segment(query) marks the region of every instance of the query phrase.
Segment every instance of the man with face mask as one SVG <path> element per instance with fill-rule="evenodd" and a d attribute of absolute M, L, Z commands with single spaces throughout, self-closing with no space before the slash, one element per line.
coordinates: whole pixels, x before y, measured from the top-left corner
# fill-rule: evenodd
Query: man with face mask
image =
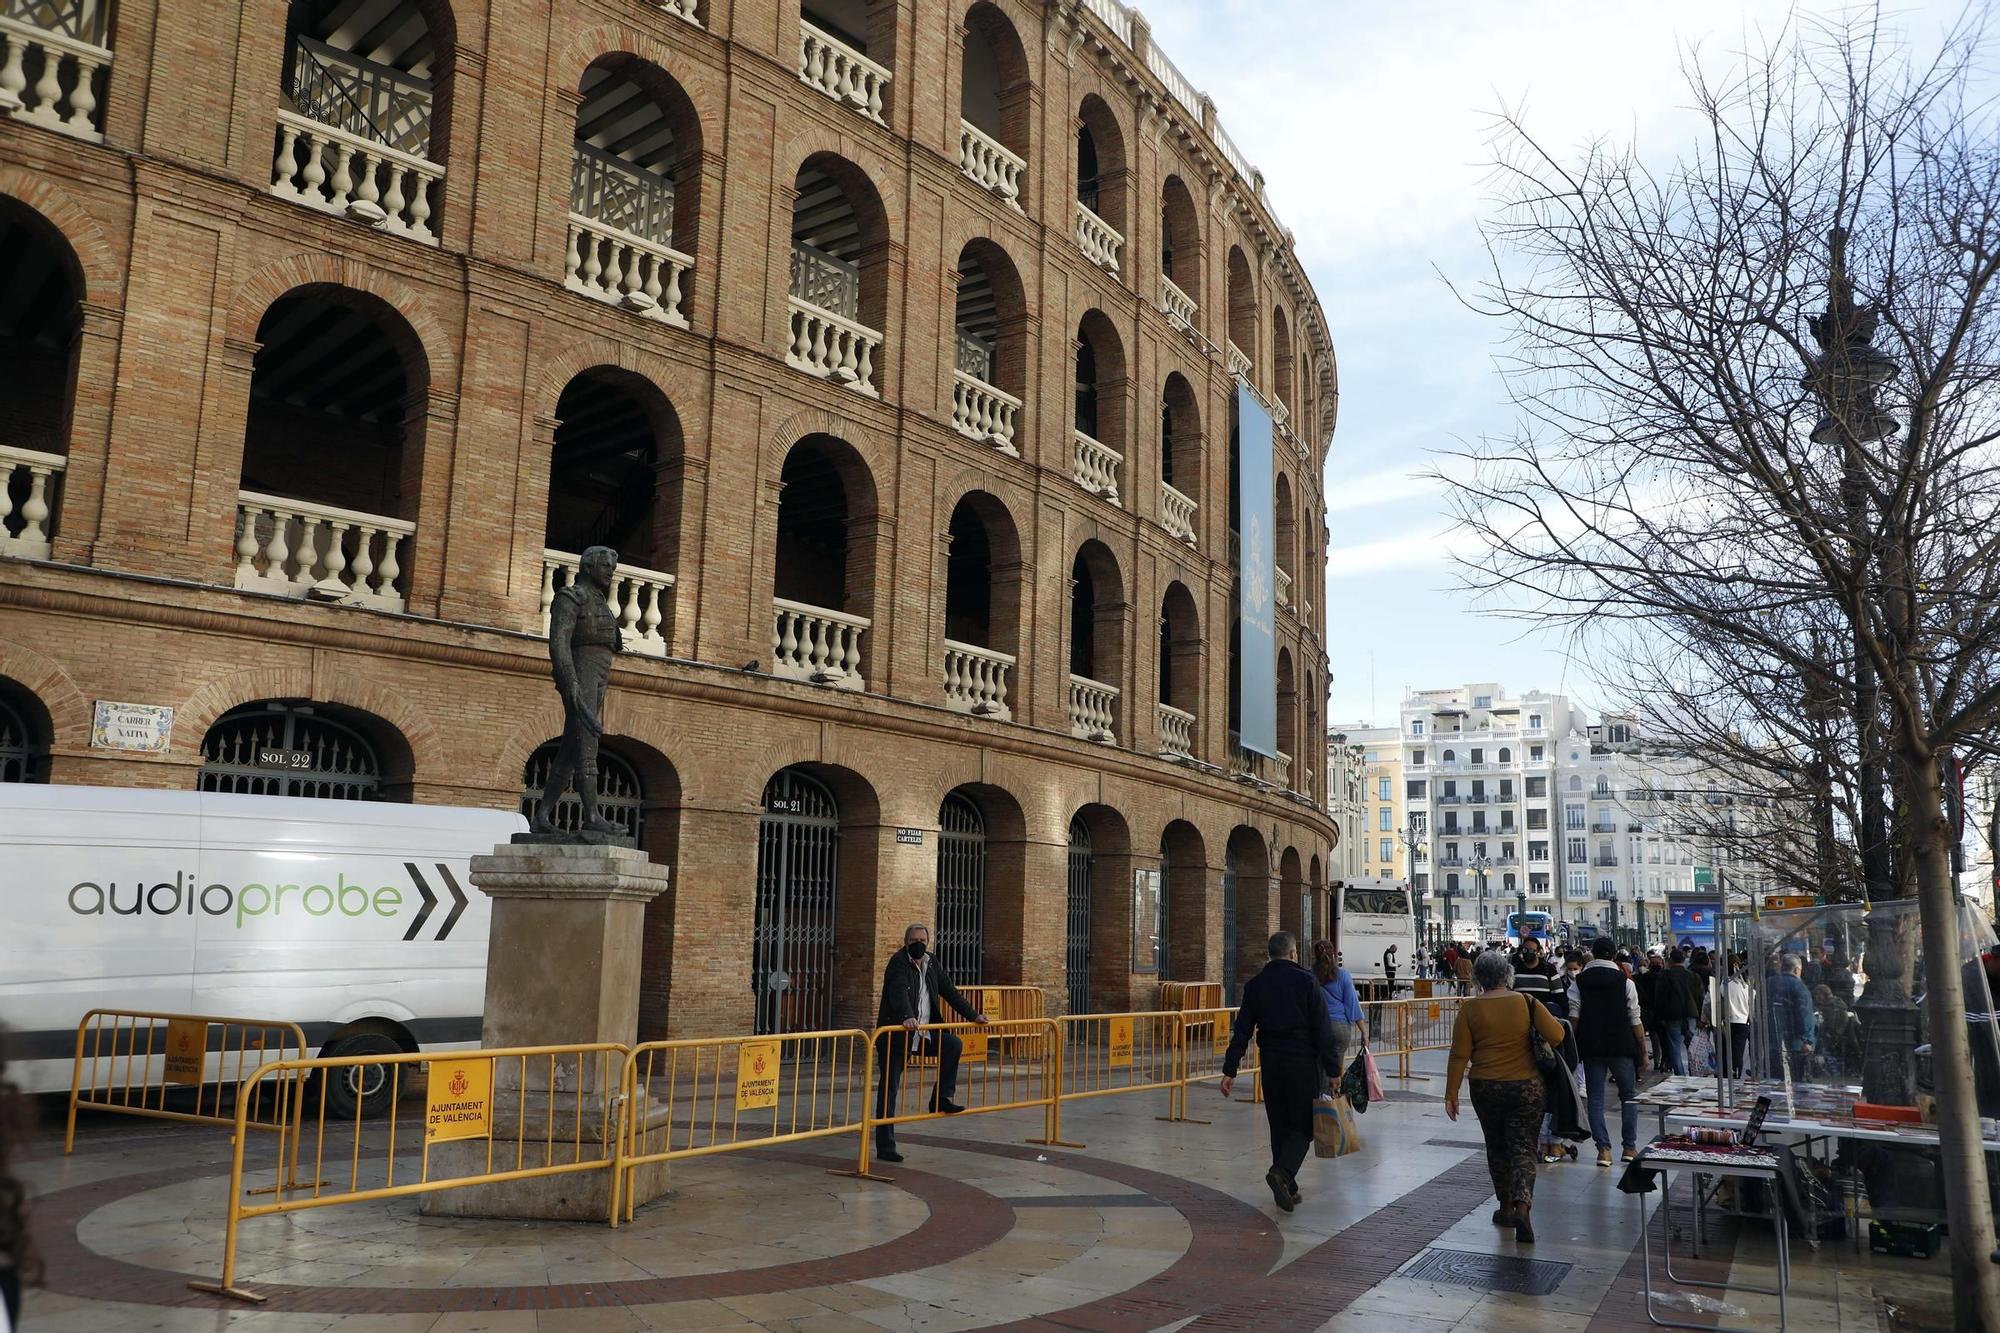
<path fill-rule="evenodd" d="M 877 1044 L 878 1093 L 876 1114 L 883 1119 L 903 1112 L 897 1105 L 905 1063 L 910 1055 L 935 1055 L 937 1062 L 937 1078 L 926 1108 L 933 1113 L 952 1115 L 965 1109 L 952 1100 L 962 1046 L 959 1036 L 948 1031 L 921 1031 L 930 1023 L 947 1021 L 942 1010 L 946 1003 L 965 1020 L 985 1026 L 990 1019 L 969 1003 L 944 973 L 937 959 L 929 955 L 929 928 L 917 922 L 906 927 L 903 946 L 887 962 L 877 1027 L 902 1027 L 908 1035 L 885 1034 Z M 904 1160 L 896 1147 L 893 1123 L 876 1126 L 874 1157 L 891 1163 Z"/>

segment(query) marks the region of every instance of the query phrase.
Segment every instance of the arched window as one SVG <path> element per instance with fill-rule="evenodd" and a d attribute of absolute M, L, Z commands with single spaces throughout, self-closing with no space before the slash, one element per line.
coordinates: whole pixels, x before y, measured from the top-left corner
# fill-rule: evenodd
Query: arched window
<path fill-rule="evenodd" d="M 47 783 L 49 776 L 49 733 L 45 711 L 33 695 L 6 680 L 0 680 L 0 783 Z"/>
<path fill-rule="evenodd" d="M 866 174 L 849 161 L 827 152 L 809 157 L 796 176 L 790 263 L 788 364 L 804 372 L 842 384 L 869 396 L 879 396 L 880 353 L 887 313 L 888 227 L 880 196 Z"/>
<path fill-rule="evenodd" d="M 1229 371 L 1243 375 L 1254 386 L 1257 382 L 1255 370 L 1258 319 L 1256 290 L 1249 261 L 1240 247 L 1231 246 L 1228 253 L 1227 268 L 1227 328 Z"/>
<path fill-rule="evenodd" d="M 967 177 L 1018 210 L 1029 151 L 1032 104 L 1029 66 L 1018 34 L 999 6 L 982 0 L 967 11 L 961 69 L 960 167 Z"/>
<path fill-rule="evenodd" d="M 565 282 L 573 289 L 670 324 L 687 327 L 686 305 L 699 207 L 700 124 L 690 102 L 676 82 L 656 65 L 622 53 L 597 60 L 582 76 L 574 140 Z"/>
<path fill-rule="evenodd" d="M 752 974 L 757 1034 L 822 1030 L 831 1026 L 839 827 L 839 808 L 832 793 L 821 781 L 795 767 L 777 772 L 766 784 L 759 830 Z"/>
<path fill-rule="evenodd" d="M 595 791 L 598 814 L 624 830 L 621 846 L 640 847 L 644 832 L 645 791 L 637 771 L 608 744 L 600 745 Z M 559 740 L 551 740 L 536 748 L 525 765 L 521 814 L 532 817 L 538 805 L 559 745 Z M 564 791 L 550 817 L 557 828 L 572 833 L 581 828 L 582 802 L 573 788 Z"/>
<path fill-rule="evenodd" d="M 390 799 L 384 788 L 388 777 L 380 750 L 391 729 L 379 720 L 340 706 L 297 700 L 248 703 L 225 714 L 210 727 L 202 742 L 203 763 L 198 778 L 198 790 L 241 794 L 359 800 Z"/>
<path fill-rule="evenodd" d="M 1126 368 L 1122 341 L 1114 325 L 1101 311 L 1091 310 L 1080 320 L 1075 355 L 1072 474 L 1076 481 L 1111 504 L 1120 504 L 1121 470 L 1128 444 L 1125 411 Z"/>
<path fill-rule="evenodd" d="M 939 810 L 940 827 L 937 866 L 937 895 L 934 946 L 943 973 L 962 984 L 977 984 L 983 976 L 986 875 L 987 866 L 985 822 L 977 806 L 961 792 L 948 793 Z"/>
<path fill-rule="evenodd" d="M 1080 108 L 1075 153 L 1076 179 L 1076 232 L 1078 244 L 1087 258 L 1116 276 L 1120 270 L 1120 254 L 1128 228 L 1126 194 L 1127 163 L 1122 129 L 1108 105 L 1099 96 L 1085 96 Z"/>
<path fill-rule="evenodd" d="M 799 75 L 804 82 L 879 124 L 886 124 L 895 58 L 897 6 L 885 0 L 802 0 L 800 11 Z"/>
<path fill-rule="evenodd" d="M 1159 629 L 1158 699 L 1161 755 L 1174 758 L 1191 758 L 1201 711 L 1200 702 L 1202 651 L 1198 613 L 1191 592 L 1178 581 L 1169 585 L 1163 597 Z"/>
<path fill-rule="evenodd" d="M 778 509 L 774 591 L 773 672 L 780 676 L 848 689 L 861 689 L 867 672 L 867 638 L 873 601 L 875 549 L 870 519 L 876 511 L 872 480 L 854 449 L 835 437 L 815 434 L 803 438 L 789 453 L 782 469 Z"/>
<path fill-rule="evenodd" d="M 1004 251 L 990 240 L 978 239 L 966 244 L 959 257 L 953 333 L 953 425 L 962 435 L 1018 457 L 1014 439 L 1025 386 L 1025 305 L 1018 273 Z"/>
<path fill-rule="evenodd" d="M 993 495 L 977 491 L 962 498 L 954 508 L 950 524 L 945 597 L 945 634 L 943 672 L 946 705 L 955 711 L 1011 719 L 1010 695 L 1017 648 L 1021 587 L 1024 574 L 1017 535 L 1011 516 Z"/>
<path fill-rule="evenodd" d="M 1124 605 L 1121 580 L 1115 558 L 1103 544 L 1092 539 L 1081 547 L 1072 564 L 1069 667 L 1069 707 L 1072 735 L 1101 742 L 1115 740 L 1118 731 L 1120 691 L 1117 682 L 1122 678 Z"/>
<path fill-rule="evenodd" d="M 1201 274 L 1203 251 L 1200 229 L 1200 213 L 1187 186 L 1178 175 L 1169 175 L 1163 183 L 1161 197 L 1161 246 L 1162 304 L 1170 321 L 1190 327 L 1196 325 L 1203 284 Z"/>
<path fill-rule="evenodd" d="M 5 257 L 6 286 L 17 298 L 0 304 L 0 401 L 6 404 L 5 442 L 10 454 L 0 461 L 0 556 L 48 559 L 60 516 L 60 497 L 66 470 L 82 319 L 82 273 L 66 240 L 40 214 L 12 199 L 0 196 L 0 255 Z"/>
<path fill-rule="evenodd" d="M 1511 750 L 1507 747 L 1501 747 L 1498 752 L 1498 762 L 1504 765 L 1511 762 Z"/>
<path fill-rule="evenodd" d="M 1161 476 L 1162 480 L 1161 511 L 1162 522 L 1169 534 L 1195 546 L 1198 539 L 1198 508 L 1202 495 L 1202 437 L 1198 402 L 1189 381 L 1177 371 L 1168 375 L 1162 390 L 1160 408 Z"/>

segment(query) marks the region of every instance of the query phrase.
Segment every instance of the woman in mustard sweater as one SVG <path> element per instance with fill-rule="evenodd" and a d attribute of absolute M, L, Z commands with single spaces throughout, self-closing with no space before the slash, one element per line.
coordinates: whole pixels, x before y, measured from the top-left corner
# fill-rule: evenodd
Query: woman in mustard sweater
<path fill-rule="evenodd" d="M 1461 1002 L 1455 1023 L 1448 1069 L 1446 1113 L 1454 1121 L 1458 1118 L 1460 1083 L 1470 1074 L 1471 1099 L 1482 1130 L 1494 1191 L 1499 1204 L 1492 1218 L 1497 1225 L 1513 1226 L 1517 1241 L 1530 1244 L 1534 1239 L 1530 1216 L 1536 1167 L 1536 1146 L 1544 1109 L 1542 1082 L 1528 1033 L 1531 1021 L 1550 1045 L 1559 1047 L 1565 1038 L 1561 1025 L 1539 1001 L 1511 990 L 1513 967 L 1502 952 L 1480 953 L 1472 968 L 1477 994 Z"/>

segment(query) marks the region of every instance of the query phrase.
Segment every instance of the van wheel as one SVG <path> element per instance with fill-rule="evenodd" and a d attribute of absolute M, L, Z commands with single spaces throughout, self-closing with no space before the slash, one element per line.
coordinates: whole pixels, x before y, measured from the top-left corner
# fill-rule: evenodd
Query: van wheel
<path fill-rule="evenodd" d="M 324 1070 L 322 1076 L 326 1078 L 325 1101 L 329 1118 L 353 1119 L 358 1105 L 363 1118 L 376 1118 L 388 1112 L 392 1103 L 392 1078 L 390 1066 L 372 1065 Z M 404 1048 L 392 1037 L 380 1032 L 362 1031 L 331 1041 L 321 1053 L 324 1058 L 335 1058 L 401 1054 Z"/>

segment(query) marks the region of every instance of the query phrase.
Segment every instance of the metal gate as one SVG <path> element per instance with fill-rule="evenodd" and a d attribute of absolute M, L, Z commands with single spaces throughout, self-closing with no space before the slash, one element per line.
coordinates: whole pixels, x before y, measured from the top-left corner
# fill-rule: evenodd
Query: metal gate
<path fill-rule="evenodd" d="M 1237 947 L 1238 935 L 1237 904 L 1236 861 L 1233 851 L 1226 851 L 1222 885 L 1222 965 L 1225 1002 L 1232 1006 L 1237 1003 L 1239 989 Z"/>
<path fill-rule="evenodd" d="M 976 984 L 982 980 L 983 942 L 983 903 L 986 880 L 986 841 L 983 820 L 975 804 L 957 792 L 947 795 L 941 807 L 938 853 L 936 922 L 933 939 L 936 955 L 945 975 L 958 985 Z"/>
<path fill-rule="evenodd" d="M 0 693 L 0 783 L 38 783 L 47 781 L 47 747 L 37 743 L 35 731 L 30 728 L 26 711 L 19 708 L 4 693 Z"/>
<path fill-rule="evenodd" d="M 1067 1012 L 1077 1014 L 1090 1012 L 1090 961 L 1092 850 L 1088 828 L 1081 819 L 1072 819 L 1069 830 L 1066 963 Z"/>
<path fill-rule="evenodd" d="M 1300 894 L 1300 935 L 1299 939 L 1302 958 L 1309 955 L 1311 944 L 1316 938 L 1314 930 L 1314 898 L 1311 889 L 1301 889 Z"/>
<path fill-rule="evenodd" d="M 356 729 L 319 711 L 310 703 L 290 701 L 250 704 L 230 711 L 212 725 L 203 740 L 203 763 L 197 789 L 209 792 L 361 800 L 380 800 L 381 766 L 372 744 Z"/>
<path fill-rule="evenodd" d="M 823 1030 L 831 1026 L 835 928 L 838 809 L 831 792 L 813 777 L 787 768 L 767 782 L 759 831 L 756 912 L 752 976 L 757 1034 Z"/>
<path fill-rule="evenodd" d="M 643 832 L 644 790 L 636 771 L 623 759 L 606 748 L 600 748 L 596 786 L 598 814 L 623 829 L 622 845 L 637 848 Z M 521 812 L 532 819 L 560 742 L 551 741 L 536 749 L 526 765 Z M 556 828 L 573 833 L 581 826 L 582 802 L 573 789 L 564 791 L 550 817 Z"/>

